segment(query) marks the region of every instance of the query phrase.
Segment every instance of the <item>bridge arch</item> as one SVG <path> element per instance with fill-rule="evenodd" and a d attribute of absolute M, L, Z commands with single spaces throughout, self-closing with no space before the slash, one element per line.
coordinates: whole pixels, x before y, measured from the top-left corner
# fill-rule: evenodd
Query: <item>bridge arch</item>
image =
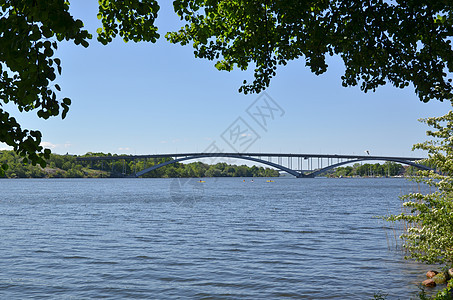
<path fill-rule="evenodd" d="M 415 162 L 425 158 L 403 157 L 367 156 L 315 154 L 286 154 L 264 153 L 185 153 L 181 154 L 159 154 L 132 156 L 123 156 L 79 157 L 75 158 L 79 161 L 91 161 L 122 160 L 133 160 L 137 159 L 158 158 L 164 157 L 172 159 L 170 160 L 150 167 L 136 173 L 131 176 L 139 177 L 149 172 L 165 166 L 171 164 L 188 160 L 219 157 L 224 158 L 232 158 L 251 161 L 263 164 L 277 169 L 299 178 L 311 178 L 329 170 L 344 165 L 364 161 L 390 161 L 412 166 L 424 170 L 433 170 L 433 169 Z M 305 171 L 292 169 L 290 159 L 298 158 L 300 167 L 300 159 L 318 158 L 318 168 L 319 166 L 319 159 L 321 159 L 321 167 L 323 159 L 328 159 L 328 163 L 332 163 L 326 167 L 317 169 L 311 169 L 309 174 Z M 288 158 L 288 167 L 281 164 L 280 159 L 278 164 L 270 161 L 271 157 Z M 268 161 L 261 159 L 263 156 L 268 157 Z M 333 164 L 334 159 L 338 159 L 338 163 Z M 340 162 L 340 158 L 345 160 Z"/>
<path fill-rule="evenodd" d="M 229 154 L 216 155 L 204 154 L 194 155 L 178 158 L 152 166 L 141 171 L 136 173 L 134 176 L 139 177 L 147 173 L 162 167 L 179 162 L 196 159 L 203 158 L 219 157 L 226 158 L 233 158 L 252 161 L 264 164 L 286 172 L 298 178 L 303 177 L 312 177 L 311 174 L 306 175 L 281 165 L 253 157 L 241 155 Z"/>

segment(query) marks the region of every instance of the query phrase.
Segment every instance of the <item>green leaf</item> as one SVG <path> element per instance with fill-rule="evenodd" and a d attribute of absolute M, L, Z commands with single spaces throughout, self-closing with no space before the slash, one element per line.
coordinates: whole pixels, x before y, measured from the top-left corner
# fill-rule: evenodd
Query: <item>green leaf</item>
<path fill-rule="evenodd" d="M 69 105 L 67 106 L 71 105 L 71 100 L 69 98 L 65 98 L 62 100 L 64 104 Z"/>
<path fill-rule="evenodd" d="M 46 161 L 42 160 L 40 162 L 39 160 L 39 165 L 43 168 L 45 168 L 47 165 Z"/>

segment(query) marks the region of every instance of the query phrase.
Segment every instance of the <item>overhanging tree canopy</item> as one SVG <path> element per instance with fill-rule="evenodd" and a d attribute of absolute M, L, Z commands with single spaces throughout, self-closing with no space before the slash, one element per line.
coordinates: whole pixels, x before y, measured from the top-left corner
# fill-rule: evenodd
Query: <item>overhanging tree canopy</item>
<path fill-rule="evenodd" d="M 221 70 L 231 70 L 235 67 L 244 70 L 253 64 L 255 70 L 253 83 L 245 81 L 240 90 L 245 93 L 261 91 L 269 86 L 271 78 L 276 75 L 277 67 L 295 59 L 305 59 L 307 65 L 316 75 L 327 71 L 326 55 L 340 55 L 346 68 L 342 78 L 344 86 L 359 85 L 365 93 L 389 82 L 400 89 L 412 83 L 421 101 L 427 102 L 431 99 L 452 100 L 453 93 L 450 75 L 453 70 L 453 52 L 451 42 L 453 31 L 453 4 L 450 0 L 369 1 L 333 1 L 259 0 L 253 1 L 231 0 L 177 0 L 173 2 L 175 11 L 186 24 L 177 32 L 168 33 L 166 37 L 171 43 L 192 44 L 195 49 L 195 56 L 216 61 L 216 67 Z M 12 102 L 22 111 L 36 110 L 39 117 L 44 119 L 61 114 L 64 119 L 71 102 L 68 98 L 59 96 L 60 88 L 54 81 L 61 72 L 61 61 L 53 54 L 60 41 L 70 40 L 87 48 L 91 36 L 83 27 L 83 22 L 72 17 L 69 12 L 69 2 L 62 0 L 0 0 L 0 104 Z M 99 41 L 105 45 L 118 35 L 125 40 L 154 42 L 160 37 L 154 24 L 159 8 L 158 2 L 154 0 L 99 0 L 99 18 L 103 26 L 97 31 Z M 44 165 L 50 151 L 41 148 L 41 132 L 25 130 L 4 109 L 0 108 L 0 141 L 12 146 L 18 153 L 36 163 Z"/>
<path fill-rule="evenodd" d="M 327 71 L 326 55 L 340 55 L 344 62 L 346 69 L 342 78 L 344 86 L 360 85 L 363 91 L 373 90 L 388 82 L 400 88 L 413 84 L 420 100 L 427 102 L 431 99 L 451 99 L 453 95 L 450 74 L 453 70 L 453 54 L 451 40 L 453 33 L 453 2 L 446 0 L 435 0 L 389 1 L 379 0 L 357 1 L 353 0 L 333 1 L 318 0 L 306 1 L 285 0 L 237 1 L 212 1 L 180 0 L 174 2 L 175 10 L 188 24 L 178 32 L 167 34 L 170 41 L 184 45 L 193 42 L 196 57 L 218 60 L 216 67 L 222 70 L 232 70 L 234 66 L 245 70 L 251 62 L 255 64 L 255 80 L 250 84 L 245 83 L 240 89 L 245 92 L 259 92 L 269 86 L 270 79 L 276 74 L 277 65 L 285 65 L 288 61 L 300 58 L 305 59 L 307 67 L 317 75 Z"/>

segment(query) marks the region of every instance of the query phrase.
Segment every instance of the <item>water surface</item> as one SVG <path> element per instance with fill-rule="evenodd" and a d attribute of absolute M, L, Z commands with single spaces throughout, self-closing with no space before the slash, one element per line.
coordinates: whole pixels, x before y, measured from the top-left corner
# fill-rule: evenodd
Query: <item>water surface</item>
<path fill-rule="evenodd" d="M 303 299 L 371 299 L 377 291 L 388 295 L 388 299 L 407 299 L 414 297 L 428 267 L 403 260 L 403 254 L 395 249 L 392 231 L 383 229 L 387 224 L 373 217 L 401 211 L 401 202 L 397 197 L 415 187 L 403 179 L 310 179 L 276 178 L 269 182 L 262 178 L 206 178 L 204 183 L 182 179 L 30 179 L 0 180 L 1 195 L 0 200 L 0 299 L 48 298 L 55 299 L 125 298 L 232 299 L 286 298 Z"/>

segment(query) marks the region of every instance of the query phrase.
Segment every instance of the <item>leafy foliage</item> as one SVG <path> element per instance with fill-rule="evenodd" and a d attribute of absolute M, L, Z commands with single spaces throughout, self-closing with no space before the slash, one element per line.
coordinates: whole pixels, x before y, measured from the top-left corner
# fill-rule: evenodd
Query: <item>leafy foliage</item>
<path fill-rule="evenodd" d="M 59 43 L 64 40 L 73 41 L 76 45 L 89 46 L 88 40 L 93 36 L 83 29 L 83 21 L 74 19 L 69 12 L 69 2 L 64 0 L 48 0 L 44 1 L 28 0 L 0 0 L 0 106 L 7 103 L 14 103 L 20 112 L 36 110 L 37 116 L 44 119 L 61 114 L 62 118 L 66 117 L 71 102 L 69 98 L 59 96 L 61 87 L 53 82 L 62 71 L 61 60 L 54 55 Z M 99 1 L 99 12 L 98 17 L 102 20 L 103 28 L 98 30 L 99 34 L 98 40 L 105 44 L 109 42 L 118 34 L 126 41 L 131 40 L 136 42 L 141 40 L 155 42 L 158 37 L 157 28 L 153 26 L 159 7 L 156 1 L 150 0 L 104 1 Z M 4 109 L 0 109 L 0 141 L 10 146 L 19 154 L 34 165 L 38 164 L 44 167 L 51 151 L 41 146 L 41 132 L 21 128 L 20 124 Z M 5 172 L 6 164 L 0 168 L 0 175 Z"/>
<path fill-rule="evenodd" d="M 427 295 L 423 286 L 420 286 L 421 291 L 419 292 L 418 296 L 420 300 L 449 300 L 453 299 L 453 288 L 452 288 L 448 286 L 445 288 L 437 292 L 435 295 L 431 296 Z M 449 281 L 453 283 L 453 281 L 451 280 Z"/>
<path fill-rule="evenodd" d="M 126 43 L 130 40 L 135 42 L 144 41 L 156 42 L 159 35 L 157 32 L 157 28 L 154 24 L 159 8 L 157 1 L 153 0 L 146 0 L 140 1 L 136 0 L 122 1 L 99 0 L 99 12 L 97 16 L 102 22 L 103 27 L 97 30 L 98 35 L 98 40 L 105 45 L 110 42 L 119 34 Z"/>
<path fill-rule="evenodd" d="M 37 110 L 37 116 L 45 119 L 59 114 L 62 107 L 62 118 L 66 116 L 71 101 L 66 97 L 59 101 L 57 94 L 60 90 L 58 84 L 50 85 L 61 72 L 61 60 L 53 56 L 57 46 L 57 41 L 70 40 L 87 47 L 90 36 L 87 31 L 81 29 L 83 25 L 82 21 L 73 19 L 68 11 L 69 7 L 67 2 L 61 0 L 35 1 L 26 0 L 18 1 L 11 1 L 1 0 L 0 5 L 0 104 L 13 102 L 21 112 L 26 111 Z M 18 122 L 3 109 L 0 109 L 0 141 L 12 146 L 14 150 L 22 156 L 27 156 L 33 164 L 45 165 L 45 159 L 49 158 L 50 150 L 45 150 L 40 146 L 41 138 L 41 132 L 35 131 L 23 130 Z"/>
<path fill-rule="evenodd" d="M 442 100 L 452 98 L 452 84 L 446 72 L 453 72 L 453 53 L 451 43 L 453 20 L 453 2 L 440 0 L 428 1 L 394 1 L 372 0 L 368 1 L 340 0 L 327 1 L 323 0 L 299 1 L 289 0 L 273 1 L 261 0 L 253 1 L 223 0 L 219 1 L 187 0 L 175 0 L 174 5 L 175 11 L 187 24 L 178 31 L 166 35 L 171 42 L 185 45 L 193 42 L 196 57 L 217 60 L 216 67 L 220 70 L 232 70 L 235 66 L 243 71 L 251 64 L 255 65 L 254 81 L 248 85 L 246 80 L 240 90 L 244 92 L 259 92 L 269 86 L 271 78 L 276 75 L 277 65 L 284 65 L 290 60 L 305 58 L 306 64 L 316 75 L 327 71 L 326 55 L 340 55 L 346 67 L 345 73 L 342 78 L 344 87 L 359 85 L 365 93 L 389 82 L 402 89 L 412 83 L 420 100 L 426 102 L 434 98 Z"/>
<path fill-rule="evenodd" d="M 410 209 L 410 213 L 402 213 L 396 216 L 391 216 L 389 220 L 400 220 L 409 223 L 408 231 L 401 236 L 405 242 L 405 246 L 409 252 L 411 258 L 428 263 L 444 263 L 448 265 L 453 265 L 453 112 L 451 111 L 443 116 L 420 120 L 435 129 L 427 131 L 427 135 L 434 139 L 414 145 L 414 149 L 420 149 L 428 151 L 428 157 L 424 162 L 437 167 L 437 172 L 431 171 L 421 171 L 415 179 L 435 188 L 435 192 L 427 194 L 413 193 L 403 196 L 406 201 L 403 205 Z"/>

